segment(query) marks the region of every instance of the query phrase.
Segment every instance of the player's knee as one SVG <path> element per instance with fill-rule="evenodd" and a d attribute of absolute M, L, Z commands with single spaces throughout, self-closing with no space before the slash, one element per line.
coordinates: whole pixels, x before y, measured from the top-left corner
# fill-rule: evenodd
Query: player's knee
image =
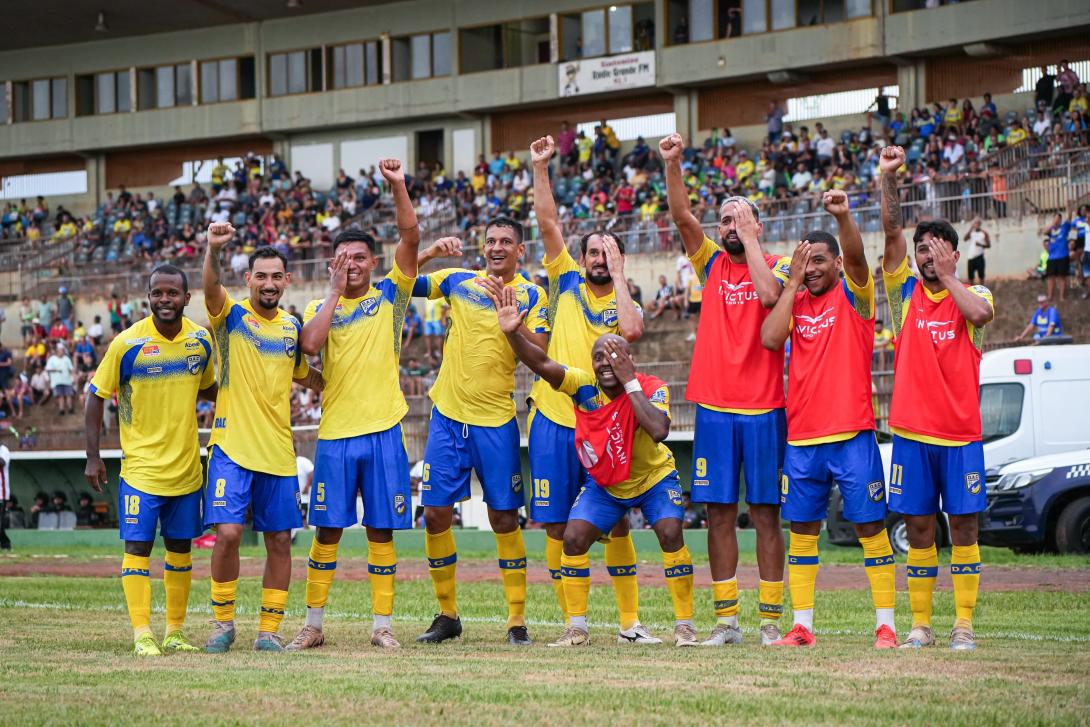
<path fill-rule="evenodd" d="M 125 541 L 124 551 L 127 555 L 131 555 L 139 557 L 147 557 L 151 554 L 153 546 L 153 541 Z"/>
<path fill-rule="evenodd" d="M 709 529 L 720 529 L 724 528 L 732 530 L 736 527 L 738 507 L 737 504 L 710 504 L 707 506 L 708 522 Z"/>
<path fill-rule="evenodd" d="M 630 527 L 626 516 L 619 520 L 610 533 L 612 537 L 627 537 L 630 533 Z"/>
<path fill-rule="evenodd" d="M 673 553 L 678 551 L 685 545 L 683 535 L 681 521 L 676 518 L 665 518 L 655 524 L 654 529 L 659 541 L 660 547 L 664 552 Z"/>
<path fill-rule="evenodd" d="M 748 510 L 749 517 L 755 528 L 760 532 L 764 532 L 780 528 L 780 509 L 778 505 L 765 505 L 751 505 Z"/>
<path fill-rule="evenodd" d="M 575 528 L 569 527 L 565 530 L 563 551 L 565 555 L 573 556 L 582 555 L 589 551 L 591 545 L 594 539 L 594 533 L 588 531 L 581 528 Z"/>
<path fill-rule="evenodd" d="M 320 544 L 327 545 L 331 545 L 338 544 L 343 534 L 343 530 L 339 528 L 331 528 L 317 527 L 315 538 Z M 370 531 L 367 536 L 370 540 Z"/>
<path fill-rule="evenodd" d="M 879 534 L 884 528 L 884 521 L 874 521 L 874 522 L 855 524 L 854 528 L 856 533 L 859 538 L 869 538 Z M 818 523 L 819 527 L 820 529 L 820 523 Z"/>
<path fill-rule="evenodd" d="M 904 517 L 908 539 L 911 547 L 919 549 L 925 549 L 935 544 L 935 521 L 933 516 L 908 516 Z"/>
<path fill-rule="evenodd" d="M 508 533 L 512 532 L 518 528 L 518 520 L 517 511 L 513 510 L 492 510 L 491 507 L 488 511 L 488 518 L 492 528 L 495 533 Z"/>
<path fill-rule="evenodd" d="M 424 509 L 424 516 L 426 529 L 428 533 L 437 534 L 444 532 L 451 527 L 453 520 L 453 508 L 448 506 L 446 507 L 432 507 L 426 506 Z"/>
<path fill-rule="evenodd" d="M 271 532 L 265 533 L 264 539 L 268 555 L 290 556 L 291 544 L 291 533 L 289 529 L 284 531 Z"/>
<path fill-rule="evenodd" d="M 949 519 L 952 544 L 962 546 L 972 545 L 976 543 L 978 539 L 978 519 L 976 514 L 971 515 L 951 516 Z"/>
<path fill-rule="evenodd" d="M 548 537 L 554 540 L 564 540 L 565 536 L 565 529 L 566 523 L 546 523 L 544 528 Z"/>
<path fill-rule="evenodd" d="M 187 553 L 191 552 L 192 542 L 190 539 L 170 539 L 164 538 L 164 546 L 167 551 L 175 553 Z"/>
<path fill-rule="evenodd" d="M 236 524 L 219 524 L 216 528 L 216 546 L 226 548 L 233 550 L 237 550 L 240 545 L 243 526 Z"/>

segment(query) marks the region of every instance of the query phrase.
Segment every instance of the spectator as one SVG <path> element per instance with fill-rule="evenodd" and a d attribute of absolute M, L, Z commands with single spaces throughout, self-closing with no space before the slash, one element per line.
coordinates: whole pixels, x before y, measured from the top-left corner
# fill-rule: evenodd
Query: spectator
<path fill-rule="evenodd" d="M 1063 334 L 1060 316 L 1056 308 L 1050 305 L 1048 296 L 1042 294 L 1037 297 L 1038 306 L 1031 315 L 1028 325 L 1015 340 L 1022 340 L 1032 332 L 1034 332 L 1033 340 L 1038 341 L 1044 338 L 1055 336 L 1059 336 Z"/>
<path fill-rule="evenodd" d="M 627 278 L 627 285 L 630 296 L 637 306 L 642 308 L 643 304 L 642 297 L 642 291 L 632 278 Z"/>
<path fill-rule="evenodd" d="M 893 341 L 894 337 L 892 332 L 884 324 L 882 319 L 876 318 L 875 322 L 872 359 L 875 366 L 881 370 L 888 369 L 894 348 Z"/>
<path fill-rule="evenodd" d="M 111 332 L 116 335 L 122 331 L 121 303 L 117 292 L 113 292 L 108 306 L 108 313 L 110 320 Z"/>
<path fill-rule="evenodd" d="M 75 414 L 74 403 L 74 376 L 75 367 L 72 360 L 67 354 L 64 343 L 57 343 L 55 353 L 47 359 L 45 371 L 49 374 L 49 385 L 52 390 L 53 397 L 57 400 L 59 415 Z"/>
<path fill-rule="evenodd" d="M 783 133 L 783 117 L 787 114 L 776 101 L 770 101 L 767 108 L 766 119 L 767 137 L 770 144 L 777 144 L 780 140 Z"/>
<path fill-rule="evenodd" d="M 1037 82 L 1035 86 L 1035 107 L 1038 109 L 1044 108 L 1049 109 L 1052 105 L 1056 76 L 1049 73 L 1048 67 L 1043 65 L 1041 68 L 1041 77 Z"/>
<path fill-rule="evenodd" d="M 19 314 L 21 327 L 20 329 L 24 346 L 28 343 L 33 329 L 32 325 L 35 315 L 35 310 L 30 301 L 29 297 L 24 295 L 21 300 Z"/>
<path fill-rule="evenodd" d="M 702 297 L 702 284 L 697 276 L 694 274 L 689 277 L 686 287 L 687 293 L 686 297 L 687 305 L 687 312 L 690 323 L 690 333 L 686 340 L 695 342 L 701 307 Z"/>
<path fill-rule="evenodd" d="M 34 502 L 31 507 L 30 514 L 30 518 L 31 528 L 38 529 L 40 516 L 44 512 L 51 512 L 51 507 L 49 501 L 49 496 L 44 492 L 39 491 L 35 496 Z"/>
<path fill-rule="evenodd" d="M 706 511 L 703 505 L 694 505 L 691 500 L 690 493 L 686 492 L 682 496 L 684 509 L 683 514 L 683 528 L 688 529 L 698 529 L 706 527 L 707 521 Z"/>
<path fill-rule="evenodd" d="M 95 315 L 92 323 L 87 332 L 88 337 L 94 346 L 101 346 L 104 338 L 104 331 L 101 316 L 99 315 Z"/>
<path fill-rule="evenodd" d="M 46 344 L 41 336 L 35 335 L 32 339 L 25 352 L 25 367 L 28 371 L 33 367 L 43 366 L 45 362 L 48 352 Z"/>
<path fill-rule="evenodd" d="M 22 419 L 25 412 L 25 408 L 34 404 L 34 393 L 30 386 L 28 378 L 26 373 L 20 373 L 14 380 L 10 395 L 16 418 Z"/>
<path fill-rule="evenodd" d="M 402 334 L 403 338 L 403 346 L 407 349 L 411 344 L 414 337 L 419 337 L 423 332 L 423 320 L 417 312 L 414 305 L 409 305 L 405 317 Z"/>
<path fill-rule="evenodd" d="M 92 496 L 88 493 L 84 492 L 79 495 L 78 505 L 76 512 L 76 526 L 87 528 L 96 527 L 100 524 L 101 518 L 98 512 L 95 510 Z"/>
<path fill-rule="evenodd" d="M 59 342 L 67 342 L 70 331 L 59 317 L 54 319 L 48 334 L 50 344 L 55 344 Z"/>
<path fill-rule="evenodd" d="M 970 228 L 965 234 L 964 238 L 968 243 L 966 254 L 968 265 L 968 283 L 973 283 L 976 278 L 980 285 L 985 285 L 985 250 L 991 247 L 990 237 L 987 231 L 982 228 L 982 221 L 980 217 L 975 217 L 972 222 Z"/>
<path fill-rule="evenodd" d="M 668 281 L 665 275 L 660 275 L 658 280 L 659 284 L 659 288 L 654 298 L 648 305 L 649 318 L 653 320 L 660 316 L 664 312 L 672 307 L 675 295 L 675 291 Z"/>
<path fill-rule="evenodd" d="M 1054 300 L 1055 291 L 1058 286 L 1059 301 L 1064 301 L 1067 280 L 1070 270 L 1070 252 L 1068 239 L 1071 225 L 1070 221 L 1065 221 L 1061 213 L 1056 213 L 1050 226 L 1039 231 L 1047 236 L 1048 244 L 1048 262 L 1045 273 L 1047 297 L 1050 302 Z"/>
<path fill-rule="evenodd" d="M 47 296 L 43 295 L 37 306 L 37 317 L 43 325 L 47 325 L 51 324 L 55 316 L 55 307 L 53 303 L 48 300 Z"/>
<path fill-rule="evenodd" d="M 71 512 L 71 508 L 68 503 L 67 496 L 62 490 L 55 490 L 48 511 L 57 513 L 64 512 Z"/>
<path fill-rule="evenodd" d="M 0 391 L 5 391 L 9 389 L 12 380 L 15 374 L 14 359 L 12 352 L 6 345 L 0 342 Z"/>
<path fill-rule="evenodd" d="M 1060 61 L 1058 75 L 1056 79 L 1060 86 L 1060 93 L 1056 96 L 1052 108 L 1062 113 L 1066 111 L 1070 103 L 1074 97 L 1074 93 L 1079 84 L 1079 78 L 1076 72 L 1070 66 L 1069 62 L 1065 59 Z"/>

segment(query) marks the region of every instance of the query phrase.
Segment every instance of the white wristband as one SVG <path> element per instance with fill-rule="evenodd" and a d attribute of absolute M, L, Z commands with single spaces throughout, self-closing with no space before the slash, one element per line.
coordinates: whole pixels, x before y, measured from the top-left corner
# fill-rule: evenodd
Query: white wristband
<path fill-rule="evenodd" d="M 642 387 L 639 381 L 634 379 L 624 384 L 624 389 L 626 393 L 631 393 L 642 392 Z"/>

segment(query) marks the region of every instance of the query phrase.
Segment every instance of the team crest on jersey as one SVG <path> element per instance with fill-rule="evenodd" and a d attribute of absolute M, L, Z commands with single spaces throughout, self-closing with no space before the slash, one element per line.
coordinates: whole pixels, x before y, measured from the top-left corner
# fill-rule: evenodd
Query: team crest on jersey
<path fill-rule="evenodd" d="M 667 493 L 671 503 L 677 506 L 682 506 L 682 495 L 680 490 L 674 489 L 668 489 Z"/>
<path fill-rule="evenodd" d="M 662 404 L 666 403 L 667 397 L 667 393 L 665 388 L 660 388 L 654 392 L 648 400 L 652 403 L 657 403 Z"/>
<path fill-rule="evenodd" d="M 156 345 L 152 344 L 152 345 L 143 346 L 141 350 L 141 354 L 146 357 L 154 357 L 160 355 L 160 348 Z"/>
<path fill-rule="evenodd" d="M 404 495 L 400 494 L 396 494 L 393 499 L 393 505 L 394 509 L 397 514 L 404 514 L 406 507 L 406 501 Z"/>
<path fill-rule="evenodd" d="M 362 314 L 369 317 L 376 315 L 379 309 L 380 303 L 380 297 L 374 297 L 363 300 L 359 304 L 359 308 Z"/>
<path fill-rule="evenodd" d="M 191 375 L 195 375 L 200 372 L 201 362 L 201 355 L 189 355 L 186 360 L 187 364 L 187 369 Z"/>
<path fill-rule="evenodd" d="M 517 493 L 521 491 L 523 483 L 521 474 L 514 474 L 511 478 L 511 487 L 512 491 Z"/>
<path fill-rule="evenodd" d="M 885 494 L 884 489 L 884 485 L 882 481 L 874 481 L 867 484 L 868 496 L 874 502 L 881 502 L 884 498 Z"/>
<path fill-rule="evenodd" d="M 296 339 L 293 337 L 289 337 L 285 336 L 283 339 L 285 352 L 288 357 L 294 357 L 296 353 Z"/>
<path fill-rule="evenodd" d="M 975 472 L 970 472 L 965 475 L 965 482 L 967 490 L 970 494 L 975 495 L 979 493 L 981 488 L 981 477 L 979 473 Z"/>
<path fill-rule="evenodd" d="M 607 308 L 602 313 L 603 324 L 607 326 L 612 326 L 618 323 L 618 314 L 616 308 Z"/>

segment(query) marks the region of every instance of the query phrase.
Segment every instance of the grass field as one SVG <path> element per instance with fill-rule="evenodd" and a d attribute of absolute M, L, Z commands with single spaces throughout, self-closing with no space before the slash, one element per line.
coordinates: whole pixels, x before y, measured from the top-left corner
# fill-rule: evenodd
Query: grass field
<path fill-rule="evenodd" d="M 817 648 L 806 651 L 773 651 L 756 646 L 755 591 L 743 590 L 745 646 L 711 650 L 621 646 L 614 642 L 612 593 L 608 587 L 594 588 L 591 598 L 592 647 L 572 653 L 541 646 L 556 635 L 558 614 L 549 585 L 530 585 L 527 615 L 535 647 L 519 651 L 503 645 L 502 596 L 498 581 L 459 584 L 459 599 L 466 631 L 462 642 L 428 647 L 412 642 L 433 616 L 434 600 L 427 579 L 398 582 L 395 629 L 404 646 L 400 653 L 379 653 L 369 645 L 369 591 L 366 581 L 338 581 L 333 588 L 326 621 L 327 647 L 306 654 L 258 655 L 246 649 L 255 632 L 260 585 L 256 577 L 242 580 L 239 596 L 240 641 L 228 656 L 180 655 L 137 661 L 128 654 L 129 630 L 117 578 L 3 576 L 0 587 L 0 724 L 296 724 L 308 722 L 489 724 L 742 722 L 747 723 L 1078 724 L 1090 719 L 1090 592 L 982 592 L 976 622 L 980 649 L 970 655 L 937 648 L 920 652 L 873 652 L 873 614 L 866 590 L 818 591 Z M 669 597 L 664 587 L 641 589 L 642 621 L 666 640 L 673 629 Z M 194 581 L 188 631 L 203 640 L 209 615 L 207 579 Z M 67 561 L 67 555 L 45 546 L 0 559 L 0 565 Z M 303 584 L 297 570 L 283 632 L 289 638 L 301 624 Z M 1086 558 L 1017 559 L 1029 567 L 1087 569 Z M 952 594 L 936 593 L 936 629 L 944 637 L 952 619 Z M 697 589 L 697 626 L 702 633 L 712 626 L 709 591 Z M 822 563 L 857 562 L 859 550 L 825 548 Z M 118 559 L 117 547 L 80 547 L 79 559 Z M 153 626 L 162 634 L 162 590 L 154 582 Z M 898 601 L 898 632 L 907 632 L 909 616 L 906 596 Z M 408 541 L 398 546 L 401 562 L 424 556 Z M 459 552 L 460 560 L 495 559 L 484 549 Z M 363 558 L 364 548 L 349 544 L 340 558 Z M 639 545 L 648 570 L 657 564 L 655 553 Z M 984 561 L 997 562 L 1001 552 L 988 550 Z M 531 544 L 531 562 L 541 557 Z"/>

